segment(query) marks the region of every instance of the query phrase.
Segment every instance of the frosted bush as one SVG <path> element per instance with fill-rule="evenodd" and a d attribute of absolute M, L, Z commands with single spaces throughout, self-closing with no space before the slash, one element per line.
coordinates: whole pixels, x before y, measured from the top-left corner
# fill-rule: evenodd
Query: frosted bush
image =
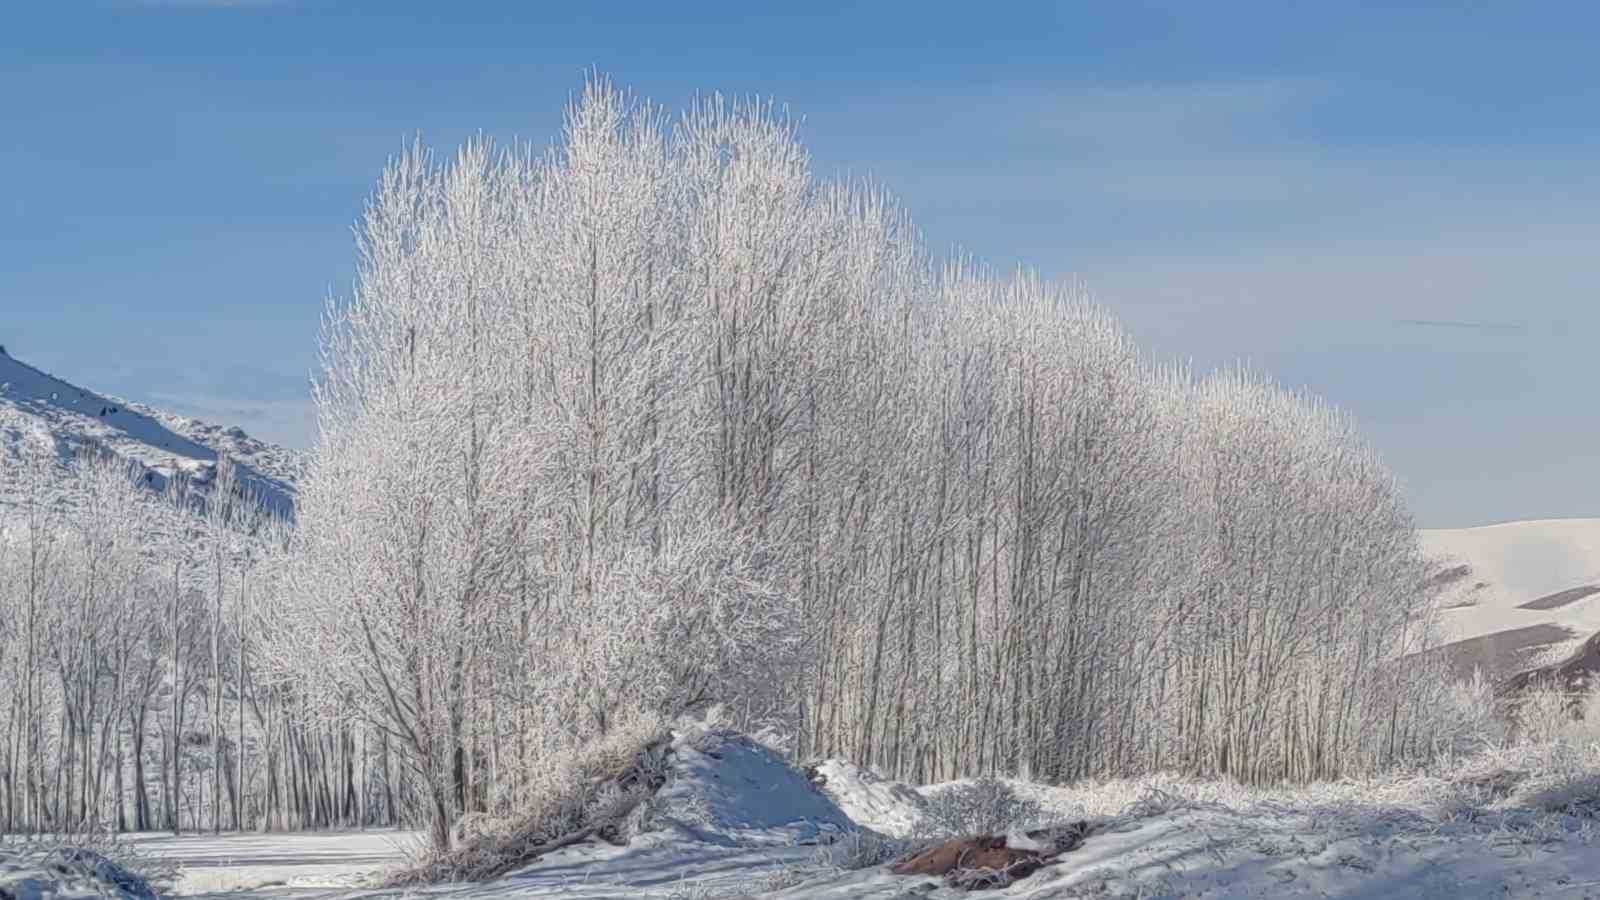
<path fill-rule="evenodd" d="M 928 797 L 912 834 L 926 838 L 949 838 L 1004 835 L 1011 831 L 1041 827 L 1046 824 L 1047 817 L 1040 803 L 1020 796 L 1010 785 L 997 778 L 981 778 L 942 789 Z"/>
<path fill-rule="evenodd" d="M 1430 732 L 1431 742 L 1436 751 L 1445 759 L 1473 754 L 1502 743 L 1507 736 L 1507 725 L 1492 682 L 1479 668 L 1469 680 L 1449 682 L 1430 718 L 1424 720 L 1423 727 Z"/>
<path fill-rule="evenodd" d="M 1577 745 L 1600 741 L 1600 693 L 1585 693 L 1563 690 L 1553 685 L 1542 685 L 1523 692 L 1508 702 L 1507 714 L 1513 727 L 1512 734 L 1519 743 L 1536 744 L 1560 743 Z"/>

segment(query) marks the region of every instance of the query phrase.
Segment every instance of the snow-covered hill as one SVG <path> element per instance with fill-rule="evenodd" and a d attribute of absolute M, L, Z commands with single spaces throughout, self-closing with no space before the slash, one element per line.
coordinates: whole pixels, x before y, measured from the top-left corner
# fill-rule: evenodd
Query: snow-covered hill
<path fill-rule="evenodd" d="M 40 427 L 49 434 L 62 457 L 94 444 L 141 466 L 150 476 L 148 483 L 160 490 L 175 473 L 186 473 L 195 485 L 203 490 L 214 476 L 219 453 L 239 463 L 241 478 L 268 507 L 284 514 L 292 510 L 296 481 L 304 462 L 301 453 L 251 438 L 238 427 L 224 428 L 81 388 L 26 364 L 0 351 L 0 461 L 10 458 L 25 435 Z"/>
<path fill-rule="evenodd" d="M 1585 638 L 1600 631 L 1600 518 L 1527 521 L 1473 528 L 1421 531 L 1422 550 L 1433 560 L 1444 639 L 1453 642 L 1451 651 L 1464 670 L 1478 664 L 1489 674 L 1500 678 L 1537 662 L 1547 662 L 1566 653 Z"/>

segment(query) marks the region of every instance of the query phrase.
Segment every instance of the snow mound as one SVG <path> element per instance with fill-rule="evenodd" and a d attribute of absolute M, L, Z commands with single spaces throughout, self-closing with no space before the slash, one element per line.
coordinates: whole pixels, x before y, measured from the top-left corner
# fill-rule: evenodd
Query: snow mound
<path fill-rule="evenodd" d="M 1076 847 L 1015 884 L 976 896 L 1029 898 L 1138 897 L 1274 898 L 1279 897 L 1583 897 L 1600 883 L 1597 820 L 1593 812 L 1536 810 L 1514 797 L 1460 804 L 1461 796 L 1440 778 L 1406 777 L 1269 790 L 1165 777 L 1054 787 L 1007 781 L 1020 794 L 1095 821 L 1093 831 Z M 189 845 L 182 858 L 247 861 L 277 856 L 272 874 L 283 886 L 250 895 L 343 900 L 448 897 L 452 900 L 651 898 L 658 900 L 750 900 L 756 898 L 947 900 L 971 896 L 931 876 L 895 875 L 886 864 L 849 869 L 809 841 L 846 824 L 845 807 L 906 815 L 910 790 L 926 799 L 969 782 L 911 788 L 832 760 L 808 769 L 834 781 L 818 789 L 777 755 L 755 743 L 733 735 L 679 736 L 652 827 L 624 847 L 596 841 L 563 848 L 497 881 L 393 890 L 365 888 L 311 871 L 375 862 L 392 838 L 376 835 L 248 835 L 219 838 L 150 838 L 152 846 Z M 1531 757 L 1502 760 L 1516 770 L 1540 771 Z M 84 896 L 70 893 L 34 893 L 27 900 Z"/>
<path fill-rule="evenodd" d="M 714 732 L 676 735 L 672 746 L 666 781 L 647 804 L 634 837 L 624 847 L 593 840 L 556 850 L 502 879 L 473 888 L 468 895 L 488 897 L 562 896 L 567 898 L 666 897 L 712 897 L 748 895 L 762 880 L 809 866 L 819 847 L 856 828 L 848 817 L 804 776 L 770 749 L 740 734 Z"/>
<path fill-rule="evenodd" d="M 742 735 L 721 732 L 696 739 L 675 741 L 667 783 L 655 794 L 652 823 L 697 841 L 728 847 L 807 844 L 826 840 L 855 828 L 851 818 L 831 798 L 768 748 Z"/>
<path fill-rule="evenodd" d="M 24 855 L 9 856 L 0 850 L 0 896 L 15 900 L 45 900 L 86 898 L 120 900 L 156 900 L 158 895 L 145 880 L 100 854 L 82 848 L 64 847 L 52 850 L 40 856 Z"/>
<path fill-rule="evenodd" d="M 831 758 L 809 767 L 814 782 L 827 797 L 857 825 L 892 837 L 904 837 L 913 830 L 925 807 L 925 797 L 916 790 L 902 783 L 884 778 L 869 770 L 844 760 Z"/>

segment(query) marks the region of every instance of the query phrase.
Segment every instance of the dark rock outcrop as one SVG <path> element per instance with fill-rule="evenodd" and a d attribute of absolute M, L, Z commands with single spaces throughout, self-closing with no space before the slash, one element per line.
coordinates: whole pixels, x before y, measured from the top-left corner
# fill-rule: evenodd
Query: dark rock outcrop
<path fill-rule="evenodd" d="M 1503 696 L 1518 694 L 1531 688 L 1546 687 L 1577 693 L 1586 691 L 1596 684 L 1596 674 L 1600 672 L 1600 632 L 1586 640 L 1575 653 L 1555 664 L 1534 668 L 1515 674 L 1502 683 L 1498 692 Z"/>

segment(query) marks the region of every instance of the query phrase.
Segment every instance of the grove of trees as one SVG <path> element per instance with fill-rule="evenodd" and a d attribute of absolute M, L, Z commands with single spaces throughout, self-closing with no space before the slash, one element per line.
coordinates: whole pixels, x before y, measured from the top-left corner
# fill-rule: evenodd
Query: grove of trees
<path fill-rule="evenodd" d="M 1423 563 L 1393 479 L 1342 414 L 1245 369 L 1203 376 L 1151 362 L 1079 288 L 931 255 L 907 217 L 876 187 L 817 178 L 792 125 L 766 105 L 710 99 L 673 118 L 596 80 L 569 112 L 563 137 L 548 153 L 473 141 L 445 160 L 415 146 L 388 166 L 359 226 L 359 277 L 349 299 L 329 303 L 316 396 L 321 432 L 290 523 L 262 514 L 244 490 L 154 497 L 102 459 L 66 465 L 42 448 L 0 458 L 13 507 L 0 534 L 0 815 L 6 828 L 290 827 L 404 821 L 427 825 L 439 845 L 462 812 L 517 810 L 552 761 L 630 720 L 723 705 L 740 723 L 788 736 L 796 757 L 840 755 L 914 782 L 996 773 L 1054 781 L 1170 770 L 1256 782 L 1334 778 L 1424 759 L 1441 748 L 1440 667 L 1414 654 L 1428 639 Z"/>
<path fill-rule="evenodd" d="M 355 742 L 367 735 L 356 726 L 310 718 L 303 701 L 254 643 L 275 594 L 273 578 L 281 573 L 287 524 L 265 515 L 225 458 L 207 494 L 192 493 L 181 478 L 155 494 L 140 467 L 90 449 L 71 450 L 41 429 L 28 432 L 0 455 L 0 720 L 0 826 L 6 833 L 307 827 L 398 822 L 399 808 L 391 793 L 355 793 Z M 385 761 L 380 749 L 362 755 L 364 770 Z"/>

